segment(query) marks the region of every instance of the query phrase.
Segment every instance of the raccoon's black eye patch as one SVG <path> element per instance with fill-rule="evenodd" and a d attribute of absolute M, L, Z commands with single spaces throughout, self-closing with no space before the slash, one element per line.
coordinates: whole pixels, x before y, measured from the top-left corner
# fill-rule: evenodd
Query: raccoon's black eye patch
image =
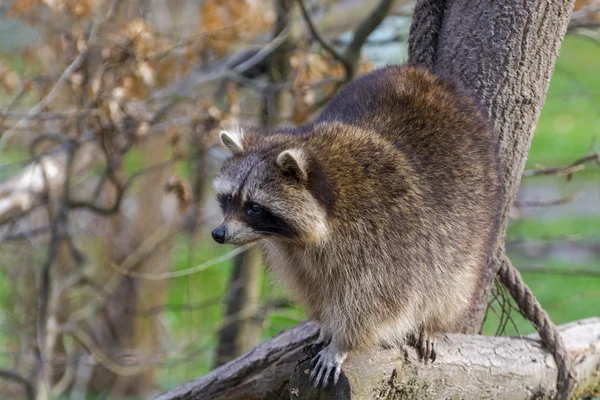
<path fill-rule="evenodd" d="M 247 206 L 247 214 L 250 215 L 257 215 L 261 213 L 263 209 L 262 206 L 256 203 L 248 203 Z"/>
<path fill-rule="evenodd" d="M 272 235 L 280 237 L 292 238 L 296 236 L 296 232 L 292 225 L 288 224 L 286 220 L 272 213 L 268 208 L 256 203 L 250 202 L 244 205 L 245 215 L 244 221 L 256 231 L 262 234 Z"/>
<path fill-rule="evenodd" d="M 232 196 L 231 194 L 227 195 L 221 194 L 222 195 L 218 195 L 218 200 L 222 209 L 224 210 L 227 208 L 228 208 L 232 201 Z"/>

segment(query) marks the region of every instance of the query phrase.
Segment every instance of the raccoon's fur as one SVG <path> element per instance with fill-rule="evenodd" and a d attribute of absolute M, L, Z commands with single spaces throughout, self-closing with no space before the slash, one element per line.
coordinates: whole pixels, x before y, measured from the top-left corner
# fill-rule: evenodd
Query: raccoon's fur
<path fill-rule="evenodd" d="M 320 116 L 304 126 L 265 132 L 258 129 L 223 131 L 220 138 L 233 155 L 224 164 L 214 183 L 224 214 L 223 223 L 212 232 L 216 241 L 237 244 L 258 240 L 264 251 L 266 262 L 299 302 L 304 305 L 308 316 L 320 324 L 322 341 L 331 343 L 319 353 L 314 375 L 326 385 L 331 373 L 336 381 L 347 351 L 367 349 L 379 344 L 397 344 L 413 333 L 429 341 L 438 332 L 458 331 L 482 283 L 487 257 L 497 234 L 501 198 L 497 154 L 494 138 L 484 116 L 474 102 L 452 83 L 416 66 L 389 66 L 365 75 L 349 84 L 335 96 Z M 422 351 L 428 352 L 430 346 L 423 344 Z"/>

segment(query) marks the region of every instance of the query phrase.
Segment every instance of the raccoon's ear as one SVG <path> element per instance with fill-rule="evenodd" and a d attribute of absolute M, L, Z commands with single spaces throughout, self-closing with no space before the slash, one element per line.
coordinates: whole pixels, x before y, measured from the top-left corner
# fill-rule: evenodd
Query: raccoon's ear
<path fill-rule="evenodd" d="M 308 178 L 307 173 L 307 169 L 308 163 L 307 158 L 303 150 L 295 148 L 282 151 L 276 158 L 276 164 L 283 172 L 293 176 L 301 182 L 305 182 Z"/>
<path fill-rule="evenodd" d="M 219 135 L 222 143 L 233 155 L 237 155 L 242 154 L 244 150 L 242 144 L 243 132 L 240 128 L 235 130 L 221 130 Z"/>

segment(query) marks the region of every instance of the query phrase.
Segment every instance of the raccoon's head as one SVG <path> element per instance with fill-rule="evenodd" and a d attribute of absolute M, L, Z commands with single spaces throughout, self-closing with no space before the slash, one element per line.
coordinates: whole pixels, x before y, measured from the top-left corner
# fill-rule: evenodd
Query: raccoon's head
<path fill-rule="evenodd" d="M 301 147 L 286 145 L 286 138 L 275 135 L 264 137 L 258 137 L 253 134 L 245 134 L 240 129 L 233 131 L 221 131 L 220 136 L 222 143 L 233 154 L 224 163 L 213 184 L 224 216 L 222 223 L 212 231 L 212 236 L 218 243 L 241 244 L 248 243 L 256 240 L 273 238 L 306 246 L 317 245 L 326 240 L 328 231 L 325 205 L 323 196 L 328 189 L 324 188 L 323 177 L 319 172 L 307 150 Z"/>

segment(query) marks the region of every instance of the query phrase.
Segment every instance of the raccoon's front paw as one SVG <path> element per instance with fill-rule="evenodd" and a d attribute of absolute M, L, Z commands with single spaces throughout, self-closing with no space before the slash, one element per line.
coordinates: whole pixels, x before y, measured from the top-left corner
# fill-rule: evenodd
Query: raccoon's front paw
<path fill-rule="evenodd" d="M 430 360 L 434 362 L 437 356 L 436 351 L 436 338 L 435 334 L 425 332 L 423 329 L 420 333 L 419 338 L 417 344 L 417 348 L 420 357 L 422 361 L 426 363 Z"/>
<path fill-rule="evenodd" d="M 311 361 L 311 370 L 310 378 L 316 388 L 324 388 L 328 386 L 330 378 L 332 376 L 334 385 L 336 384 L 341 373 L 341 367 L 347 356 L 347 352 L 341 351 L 333 340 L 329 345 L 320 351 Z"/>

